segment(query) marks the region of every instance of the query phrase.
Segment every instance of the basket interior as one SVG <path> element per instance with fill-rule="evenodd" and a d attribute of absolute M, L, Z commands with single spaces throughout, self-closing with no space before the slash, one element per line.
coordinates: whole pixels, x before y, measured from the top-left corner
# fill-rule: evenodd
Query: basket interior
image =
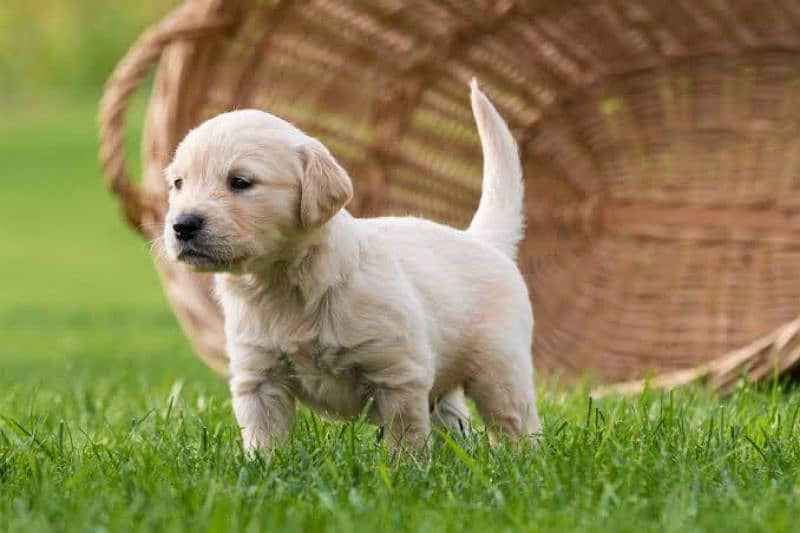
<path fill-rule="evenodd" d="M 349 209 L 362 216 L 390 213 L 415 214 L 458 226 L 465 226 L 477 205 L 480 188 L 480 148 L 470 112 L 466 82 L 475 74 L 519 140 L 526 174 L 528 230 L 520 255 L 537 318 L 535 345 L 537 367 L 574 376 L 590 370 L 605 379 L 628 379 L 653 371 L 690 366 L 741 346 L 794 317 L 800 289 L 800 154 L 798 140 L 800 106 L 800 8 L 795 3 L 734 0 L 683 2 L 597 0 L 556 3 L 386 1 L 196 2 L 197 8 L 237 18 L 228 32 L 170 45 L 162 59 L 150 109 L 145 155 L 148 189 L 165 199 L 161 170 L 183 134 L 203 119 L 233 108 L 257 107 L 282 116 L 324 141 L 354 177 L 356 197 Z M 219 316 L 208 317 L 208 281 L 161 264 L 173 288 L 169 294 L 191 332 L 202 328 L 207 339 L 201 350 L 218 350 Z"/>

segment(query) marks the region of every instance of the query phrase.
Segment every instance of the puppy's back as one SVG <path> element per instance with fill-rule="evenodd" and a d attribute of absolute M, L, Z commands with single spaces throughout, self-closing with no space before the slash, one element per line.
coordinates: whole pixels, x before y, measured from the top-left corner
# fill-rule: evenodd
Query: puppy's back
<path fill-rule="evenodd" d="M 523 328 L 532 327 L 530 303 L 524 279 L 514 262 L 497 248 L 461 230 L 423 219 L 411 217 L 383 217 L 370 219 L 358 219 L 366 238 L 365 242 L 370 248 L 379 249 L 384 257 L 392 257 L 417 291 L 416 295 L 431 316 L 435 335 L 442 347 L 449 347 L 482 320 L 490 309 L 506 313 Z"/>

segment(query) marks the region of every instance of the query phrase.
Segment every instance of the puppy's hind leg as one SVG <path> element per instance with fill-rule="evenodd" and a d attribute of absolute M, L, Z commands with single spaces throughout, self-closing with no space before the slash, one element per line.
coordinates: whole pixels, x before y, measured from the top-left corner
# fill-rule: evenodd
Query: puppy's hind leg
<path fill-rule="evenodd" d="M 532 437 L 542 430 L 537 410 L 534 390 L 532 361 L 528 342 L 515 342 L 499 335 L 493 339 L 485 339 L 481 352 L 476 359 L 476 371 L 465 384 L 467 394 L 474 402 L 487 427 L 494 432 L 499 432 L 512 437 Z"/>
<path fill-rule="evenodd" d="M 471 424 L 470 415 L 462 387 L 456 387 L 437 398 L 433 406 L 431 413 L 431 419 L 434 424 L 444 430 L 451 430 L 458 431 L 465 435 L 471 434 Z"/>
<path fill-rule="evenodd" d="M 499 432 L 514 438 L 523 437 L 533 437 L 542 430 L 536 407 L 531 375 L 523 376 L 504 373 L 505 375 L 495 375 L 489 379 L 484 376 L 479 376 L 470 381 L 467 386 L 467 394 L 473 399 L 480 414 L 488 428 L 494 432 Z"/>

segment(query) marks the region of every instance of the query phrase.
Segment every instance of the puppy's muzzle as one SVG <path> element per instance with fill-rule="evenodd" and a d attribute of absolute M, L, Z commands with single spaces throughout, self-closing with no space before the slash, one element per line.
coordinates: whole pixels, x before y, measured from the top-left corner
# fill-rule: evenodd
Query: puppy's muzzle
<path fill-rule="evenodd" d="M 194 214 L 184 214 L 179 216 L 173 226 L 173 230 L 177 239 L 184 242 L 192 240 L 201 230 L 205 221 L 202 215 Z"/>

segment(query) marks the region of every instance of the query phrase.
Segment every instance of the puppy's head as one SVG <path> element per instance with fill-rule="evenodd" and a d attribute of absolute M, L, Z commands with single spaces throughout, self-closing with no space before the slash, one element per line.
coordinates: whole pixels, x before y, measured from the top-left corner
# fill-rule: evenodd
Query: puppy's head
<path fill-rule="evenodd" d="M 261 111 L 247 110 L 225 113 L 209 120 L 190 132 L 179 145 L 174 158 L 165 173 L 170 188 L 169 207 L 165 222 L 164 237 L 169 256 L 204 271 L 240 271 L 278 254 L 305 232 L 320 227 L 349 202 L 353 194 L 351 179 L 325 147 L 287 122 Z"/>

